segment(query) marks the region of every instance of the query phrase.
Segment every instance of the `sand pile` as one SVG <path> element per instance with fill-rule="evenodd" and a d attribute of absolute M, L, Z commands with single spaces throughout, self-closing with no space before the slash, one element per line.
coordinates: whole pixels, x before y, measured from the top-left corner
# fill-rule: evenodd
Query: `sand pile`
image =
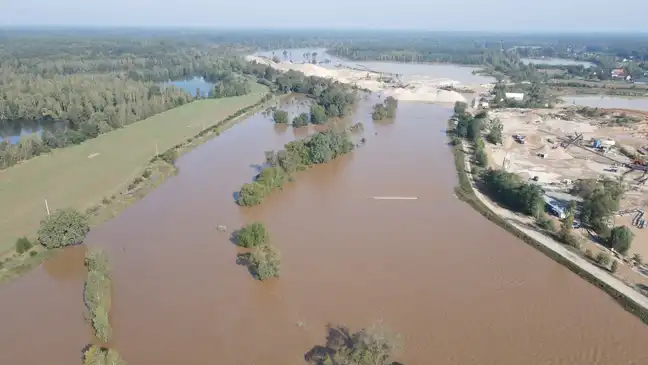
<path fill-rule="evenodd" d="M 439 103 L 454 103 L 458 101 L 466 102 L 466 98 L 457 92 L 444 90 L 437 88 L 444 85 L 456 84 L 455 81 L 448 79 L 438 79 L 430 80 L 423 77 L 417 80 L 413 80 L 407 88 L 403 87 L 395 87 L 379 80 L 380 75 L 372 72 L 351 70 L 349 69 L 328 69 L 317 65 L 309 64 L 297 64 L 289 62 L 282 62 L 276 63 L 269 59 L 255 56 L 246 56 L 247 62 L 255 62 L 268 65 L 280 71 L 285 72 L 289 70 L 293 70 L 301 72 L 308 76 L 313 76 L 325 78 L 330 78 L 341 83 L 355 85 L 360 88 L 366 89 L 374 92 L 383 91 L 386 96 L 391 96 L 399 100 L 406 101 L 417 101 Z"/>
<path fill-rule="evenodd" d="M 427 102 L 450 103 L 454 103 L 458 101 L 465 102 L 467 101 L 460 93 L 453 91 L 448 91 L 424 86 L 412 89 L 396 88 L 384 91 L 386 96 L 392 96 L 398 100 L 407 101 L 420 101 Z"/>

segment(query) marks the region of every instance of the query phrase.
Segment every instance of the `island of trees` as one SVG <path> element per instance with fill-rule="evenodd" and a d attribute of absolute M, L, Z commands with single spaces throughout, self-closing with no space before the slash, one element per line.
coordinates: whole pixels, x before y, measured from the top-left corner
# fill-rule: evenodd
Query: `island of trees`
<path fill-rule="evenodd" d="M 85 263 L 88 271 L 84 289 L 84 299 L 88 312 L 88 316 L 94 330 L 97 338 L 105 343 L 110 340 L 112 333 L 112 329 L 109 322 L 109 314 L 111 303 L 111 295 L 112 291 L 111 282 L 111 273 L 106 254 L 102 250 L 94 249 L 90 249 L 86 252 Z"/>
<path fill-rule="evenodd" d="M 246 266 L 251 274 L 258 280 L 263 281 L 267 279 L 280 276 L 280 251 L 269 243 L 270 237 L 265 226 L 261 223 L 257 222 L 252 222 L 242 228 L 234 234 L 234 241 L 238 246 L 252 250 L 251 252 L 239 253 L 237 256 L 237 263 Z"/>
<path fill-rule="evenodd" d="M 287 143 L 283 150 L 266 152 L 266 162 L 268 166 L 263 169 L 253 182 L 242 185 L 237 197 L 237 203 L 242 206 L 248 206 L 260 204 L 267 195 L 283 186 L 294 172 L 303 170 L 313 165 L 326 163 L 341 155 L 345 154 L 353 150 L 354 146 L 350 138 L 346 132 L 337 132 L 331 129 L 324 132 L 318 132 L 306 139 Z"/>
<path fill-rule="evenodd" d="M 303 94 L 309 97 L 311 103 L 309 113 L 302 113 L 290 121 L 287 112 L 280 110 L 276 110 L 273 115 L 273 118 L 276 123 L 285 124 L 291 123 L 295 127 L 304 127 L 311 123 L 320 125 L 326 123 L 329 118 L 338 118 L 346 116 L 350 113 L 353 106 L 356 100 L 356 93 L 344 85 L 324 78 L 312 77 L 306 77 L 302 73 L 291 70 L 275 78 L 272 85 L 280 91 L 285 93 L 292 92 Z M 264 77 L 268 76 L 264 72 Z"/>
<path fill-rule="evenodd" d="M 372 118 L 374 121 L 378 121 L 386 119 L 391 119 L 395 117 L 396 111 L 398 105 L 398 101 L 394 97 L 390 96 L 385 99 L 383 103 L 377 103 L 374 107 L 373 113 L 372 114 Z"/>

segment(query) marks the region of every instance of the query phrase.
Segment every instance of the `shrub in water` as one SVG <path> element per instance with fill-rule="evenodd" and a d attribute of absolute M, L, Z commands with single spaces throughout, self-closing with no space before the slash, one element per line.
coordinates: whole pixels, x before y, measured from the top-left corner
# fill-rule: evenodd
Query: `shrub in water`
<path fill-rule="evenodd" d="M 278 249 L 270 245 L 264 245 L 255 249 L 249 257 L 251 268 L 251 270 L 257 279 L 262 281 L 272 277 L 279 277 L 280 273 L 280 255 Z"/>
<path fill-rule="evenodd" d="M 120 356 L 117 351 L 112 349 L 101 347 L 94 345 L 90 345 L 84 352 L 83 361 L 84 365 L 126 365 L 126 363 Z"/>
<path fill-rule="evenodd" d="M 22 237 L 17 240 L 15 246 L 17 254 L 21 254 L 25 252 L 30 250 L 33 246 L 33 244 L 26 237 Z"/>
<path fill-rule="evenodd" d="M 42 221 L 38 233 L 38 239 L 40 243 L 47 248 L 57 248 L 80 243 L 82 242 L 89 230 L 87 219 L 83 214 L 71 209 L 64 209 L 55 212 Z"/>
<path fill-rule="evenodd" d="M 265 226 L 261 223 L 257 222 L 253 222 L 245 226 L 241 229 L 235 233 L 235 240 L 236 244 L 242 247 L 249 248 L 257 247 L 265 244 L 269 240 L 269 235 L 267 231 Z"/>

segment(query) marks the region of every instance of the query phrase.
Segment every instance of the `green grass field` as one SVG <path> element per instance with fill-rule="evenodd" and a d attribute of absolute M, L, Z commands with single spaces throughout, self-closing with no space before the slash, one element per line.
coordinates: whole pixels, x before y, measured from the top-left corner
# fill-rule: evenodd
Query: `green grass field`
<path fill-rule="evenodd" d="M 160 153 L 199 133 L 203 129 L 214 125 L 241 109 L 259 102 L 268 90 L 262 85 L 254 84 L 253 93 L 244 96 L 212 100 L 201 100 L 165 112 L 103 135 L 79 145 L 57 150 L 50 154 L 37 157 L 0 172 L 0 200 L 2 207 L 0 214 L 0 252 L 5 252 L 13 248 L 17 238 L 23 236 L 34 237 L 40 222 L 47 214 L 44 202 L 47 198 L 51 212 L 67 206 L 83 211 L 126 188 L 156 153 L 156 144 Z"/>

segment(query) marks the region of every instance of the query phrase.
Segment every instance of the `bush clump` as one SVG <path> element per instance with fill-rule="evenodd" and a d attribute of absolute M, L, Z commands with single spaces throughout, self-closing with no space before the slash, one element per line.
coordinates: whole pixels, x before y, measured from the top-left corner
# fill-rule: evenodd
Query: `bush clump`
<path fill-rule="evenodd" d="M 345 364 L 360 365 L 391 365 L 398 364 L 392 360 L 396 353 L 402 346 L 402 341 L 400 337 L 379 324 L 377 324 L 354 333 L 346 327 L 342 326 L 328 326 L 327 341 L 325 346 L 315 346 L 312 350 L 307 353 L 306 358 L 309 363 L 313 365 Z"/>
<path fill-rule="evenodd" d="M 292 123 L 293 127 L 297 128 L 304 127 L 308 125 L 310 121 L 310 116 L 306 113 L 301 113 L 301 114 L 294 118 Z"/>
<path fill-rule="evenodd" d="M 242 247 L 248 248 L 252 248 L 260 246 L 266 244 L 269 238 L 269 235 L 266 228 L 262 223 L 258 222 L 254 222 L 248 224 L 235 233 L 235 240 L 236 244 Z"/>
<path fill-rule="evenodd" d="M 27 238 L 26 237 L 22 237 L 16 240 L 15 247 L 17 254 L 21 254 L 30 250 L 33 246 L 32 242 Z"/>
<path fill-rule="evenodd" d="M 86 216 L 72 209 L 64 209 L 55 212 L 41 222 L 38 232 L 38 239 L 39 243 L 49 249 L 58 248 L 81 243 L 89 231 L 89 227 Z"/>
<path fill-rule="evenodd" d="M 549 231 L 554 231 L 554 227 L 551 220 L 546 215 L 542 214 L 540 214 L 536 219 L 536 224 L 542 229 Z"/>
<path fill-rule="evenodd" d="M 395 117 L 397 106 L 398 108 L 398 100 L 390 96 L 385 99 L 384 103 L 379 103 L 374 106 L 374 110 L 372 114 L 372 118 L 374 121 L 378 121 L 386 119 L 390 119 Z"/>
<path fill-rule="evenodd" d="M 602 252 L 600 252 L 596 255 L 595 260 L 599 265 L 606 267 L 609 265 L 612 260 L 610 255 L 608 253 Z"/>
<path fill-rule="evenodd" d="M 243 253 L 238 255 L 237 260 L 239 264 L 246 265 L 251 274 L 258 280 L 262 281 L 273 277 L 278 278 L 280 275 L 280 253 L 278 249 L 272 245 L 266 244 L 256 248 L 250 253 Z"/>
<path fill-rule="evenodd" d="M 275 123 L 284 124 L 288 124 L 289 120 L 289 116 L 287 112 L 282 110 L 276 110 L 273 115 L 273 119 Z"/>
<path fill-rule="evenodd" d="M 83 357 L 83 361 L 84 365 L 126 365 L 126 362 L 124 361 L 116 350 L 98 346 L 94 345 L 90 345 L 84 352 Z"/>
<path fill-rule="evenodd" d="M 174 164 L 178 156 L 177 151 L 174 149 L 170 149 L 159 155 L 159 158 L 164 161 L 172 165 Z"/>

